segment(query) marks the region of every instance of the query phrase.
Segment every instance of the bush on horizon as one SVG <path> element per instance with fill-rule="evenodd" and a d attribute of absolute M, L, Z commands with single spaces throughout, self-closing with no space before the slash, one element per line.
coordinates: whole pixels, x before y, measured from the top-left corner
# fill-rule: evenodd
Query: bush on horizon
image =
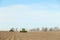
<path fill-rule="evenodd" d="M 28 32 L 24 29 L 26 28 L 21 28 L 23 29 L 19 32 L 23 32 L 25 33 Z"/>

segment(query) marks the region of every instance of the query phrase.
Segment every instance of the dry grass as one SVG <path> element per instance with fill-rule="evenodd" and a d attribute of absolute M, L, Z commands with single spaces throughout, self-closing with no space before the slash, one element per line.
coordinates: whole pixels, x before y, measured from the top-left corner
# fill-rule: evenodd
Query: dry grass
<path fill-rule="evenodd" d="M 0 40 L 60 40 L 60 32 L 55 32 L 57 31 L 53 32 L 31 32 L 25 33 L 13 32 L 0 32 Z"/>

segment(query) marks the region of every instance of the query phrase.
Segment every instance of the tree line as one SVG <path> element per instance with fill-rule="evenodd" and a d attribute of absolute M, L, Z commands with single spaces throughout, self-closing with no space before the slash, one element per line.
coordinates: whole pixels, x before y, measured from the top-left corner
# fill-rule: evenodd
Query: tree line
<path fill-rule="evenodd" d="M 29 30 L 30 32 L 34 31 L 32 32 L 39 31 L 46 31 L 44 32 L 51 31 L 60 31 L 60 29 L 57 27 L 51 28 L 44 27 L 40 28 L 33 28 Z M 8 31 L 11 32 L 18 32 L 17 27 L 16 29 L 12 28 Z M 20 32 L 27 32 L 29 31 L 24 28 L 21 28 L 23 29 L 19 31 Z"/>

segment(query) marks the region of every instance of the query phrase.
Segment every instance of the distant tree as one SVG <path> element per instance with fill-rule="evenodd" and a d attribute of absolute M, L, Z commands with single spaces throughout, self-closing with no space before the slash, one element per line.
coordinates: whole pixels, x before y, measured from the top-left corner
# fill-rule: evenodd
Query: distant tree
<path fill-rule="evenodd" d="M 40 28 L 32 28 L 34 29 L 30 29 L 30 31 L 34 32 L 37 31 L 35 32 L 40 31 Z"/>
<path fill-rule="evenodd" d="M 50 28 L 49 31 L 53 31 L 53 28 Z"/>
<path fill-rule="evenodd" d="M 43 26 L 42 29 L 43 32 L 45 30 Z"/>
<path fill-rule="evenodd" d="M 23 29 L 19 32 L 28 32 L 24 29 L 26 28 L 21 28 Z"/>
<path fill-rule="evenodd" d="M 14 32 L 14 28 L 12 28 L 8 31 L 10 32 Z"/>
<path fill-rule="evenodd" d="M 29 30 L 31 31 L 36 31 L 36 29 L 34 28 L 32 29 Z"/>
<path fill-rule="evenodd" d="M 18 28 L 16 28 L 16 33 L 18 30 Z"/>
<path fill-rule="evenodd" d="M 35 30 L 40 31 L 40 29 L 38 28 Z"/>
<path fill-rule="evenodd" d="M 46 31 L 44 32 L 48 31 L 48 28 L 44 28 L 43 26 L 42 31 Z"/>
<path fill-rule="evenodd" d="M 54 31 L 58 31 L 59 29 L 60 28 L 56 27 L 55 26 Z"/>
<path fill-rule="evenodd" d="M 48 31 L 48 28 L 45 28 L 45 31 Z"/>

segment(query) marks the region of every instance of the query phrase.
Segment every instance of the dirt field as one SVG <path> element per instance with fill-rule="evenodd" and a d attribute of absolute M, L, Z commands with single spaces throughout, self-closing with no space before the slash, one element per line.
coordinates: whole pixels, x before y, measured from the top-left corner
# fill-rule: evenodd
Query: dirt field
<path fill-rule="evenodd" d="M 25 33 L 13 32 L 0 32 L 0 40 L 60 40 L 60 32 L 31 32 Z"/>

